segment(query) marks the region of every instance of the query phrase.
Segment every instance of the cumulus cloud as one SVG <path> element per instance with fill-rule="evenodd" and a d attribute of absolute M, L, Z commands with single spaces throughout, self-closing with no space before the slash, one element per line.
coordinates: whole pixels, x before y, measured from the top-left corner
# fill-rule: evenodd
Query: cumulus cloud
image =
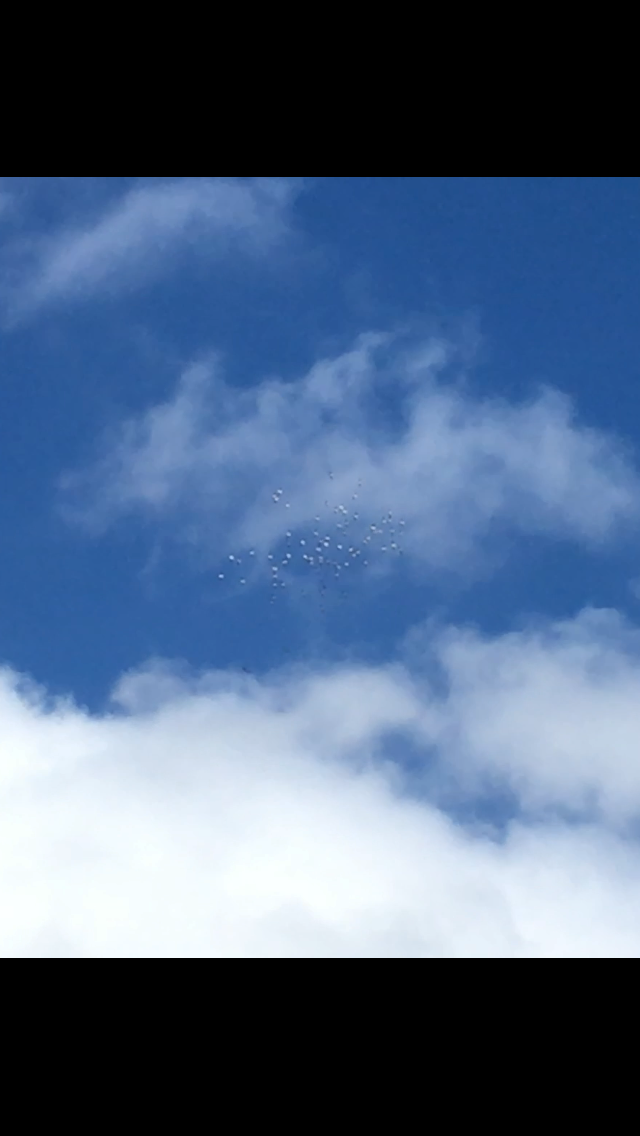
<path fill-rule="evenodd" d="M 640 816 L 640 769 L 637 740 L 640 735 L 640 706 L 637 695 L 640 672 L 640 633 L 613 611 L 587 610 L 577 619 L 550 626 L 542 625 L 493 641 L 475 632 L 450 632 L 439 642 L 438 663 L 450 691 L 437 726 L 431 725 L 432 735 L 448 752 L 448 773 L 458 788 L 466 784 L 473 793 L 483 784 L 509 789 L 528 810 L 538 813 L 561 810 L 579 817 L 588 816 L 618 825 L 628 825 Z"/>
<path fill-rule="evenodd" d="M 231 249 L 263 254 L 287 233 L 289 209 L 297 182 L 287 178 L 258 178 L 247 181 L 230 178 L 180 178 L 136 187 L 85 224 L 68 226 L 46 236 L 22 241 L 19 247 L 7 250 L 5 303 L 10 316 L 18 317 L 53 302 L 85 298 L 99 291 L 135 285 L 148 278 L 175 269 L 175 257 L 184 250 L 205 249 L 211 255 L 222 256 Z"/>
<path fill-rule="evenodd" d="M 287 528 L 309 524 L 317 512 L 357 497 L 361 518 L 375 521 L 388 512 L 405 520 L 404 550 L 418 562 L 438 568 L 464 562 L 491 531 L 505 528 L 598 544 L 638 514 L 638 476 L 614 438 L 577 422 L 569 399 L 547 389 L 526 404 L 474 396 L 455 376 L 455 355 L 450 346 L 434 341 L 410 348 L 392 336 L 367 335 L 343 356 L 320 362 L 297 383 L 266 380 L 249 391 L 230 388 L 217 363 L 195 366 L 182 377 L 174 397 L 128 423 L 105 444 L 102 458 L 92 470 L 67 477 L 63 483 L 69 515 L 99 528 L 126 514 L 145 513 L 157 519 L 190 518 L 192 537 L 224 549 L 273 543 Z M 274 509 L 270 498 L 276 486 L 284 487 L 288 511 Z"/>
<path fill-rule="evenodd" d="M 56 704 L 8 670 L 0 677 L 0 854 L 0 957 L 157 958 L 265 957 L 426 958 L 584 958 L 640 956 L 640 852 L 625 823 L 640 806 L 637 745 L 638 632 L 609 613 L 588 613 L 571 623 L 487 642 L 452 629 L 428 645 L 448 674 L 448 684 L 439 690 L 406 666 L 282 672 L 262 681 L 227 673 L 190 676 L 159 662 L 120 681 L 110 714 L 91 717 L 70 703 Z M 512 780 L 516 803 L 500 832 L 456 821 L 429 790 L 409 792 L 390 740 L 402 734 L 423 740 L 423 767 L 483 772 L 498 769 Z M 595 787 L 603 809 L 569 819 L 561 809 L 585 806 L 585 787 Z"/>

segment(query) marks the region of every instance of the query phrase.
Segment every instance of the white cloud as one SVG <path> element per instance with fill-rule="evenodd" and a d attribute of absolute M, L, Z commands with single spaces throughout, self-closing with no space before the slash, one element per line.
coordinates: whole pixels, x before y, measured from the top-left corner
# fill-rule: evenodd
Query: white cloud
<path fill-rule="evenodd" d="M 297 384 L 269 380 L 247 392 L 226 386 L 217 365 L 194 367 L 184 376 L 174 398 L 127 424 L 95 469 L 64 481 L 78 518 L 100 527 L 122 515 L 142 511 L 157 517 L 188 517 L 200 540 L 225 550 L 250 545 L 266 546 L 290 527 L 309 523 L 317 512 L 346 501 L 350 506 L 357 486 L 361 518 L 376 521 L 389 510 L 406 521 L 405 551 L 421 563 L 439 567 L 465 564 L 491 530 L 500 527 L 599 544 L 624 522 L 637 518 L 640 498 L 637 474 L 613 438 L 575 422 L 570 401 L 554 391 L 543 391 L 534 401 L 520 405 L 474 396 L 462 384 L 446 380 L 453 353 L 444 343 L 428 343 L 410 351 L 392 336 L 364 336 L 350 353 L 319 363 Z M 277 487 L 284 487 L 290 510 L 274 509 L 270 498 Z"/>
<path fill-rule="evenodd" d="M 53 706 L 6 671 L 0 679 L 0 957 L 354 957 L 555 958 L 640 957 L 640 849 L 616 826 L 622 776 L 628 798 L 640 806 L 633 721 L 640 669 L 636 632 L 605 614 L 587 613 L 573 625 L 482 643 L 453 631 L 433 646 L 447 666 L 452 692 L 437 697 L 416 674 L 399 667 L 279 674 L 261 683 L 225 673 L 190 679 L 159 664 L 121 681 L 112 715 L 92 719 L 71 705 Z M 501 839 L 463 829 L 438 809 L 434 800 L 403 797 L 385 739 L 403 729 L 418 736 L 430 731 L 429 761 L 457 775 L 461 737 L 468 769 L 524 769 L 524 779 L 515 778 L 525 808 L 541 794 L 568 805 L 582 803 L 582 785 L 598 782 L 604 797 L 617 803 L 611 816 L 577 825 L 524 813 Z"/>
<path fill-rule="evenodd" d="M 447 634 L 439 645 L 438 660 L 451 690 L 436 725 L 432 720 L 428 732 L 448 753 L 448 772 L 457 786 L 466 785 L 473 794 L 484 782 L 493 788 L 505 786 L 516 794 L 522 806 L 534 811 L 562 810 L 606 819 L 611 824 L 624 825 L 640 818 L 640 769 L 637 740 L 640 735 L 640 632 L 626 624 L 616 612 L 587 610 L 576 620 L 549 627 L 534 628 L 493 641 L 473 632 Z"/>
<path fill-rule="evenodd" d="M 185 178 L 136 187 L 100 215 L 81 226 L 73 226 L 20 245 L 18 262 L 11 265 L 11 285 L 5 289 L 5 301 L 10 315 L 17 317 L 56 301 L 85 298 L 101 290 L 130 285 L 174 269 L 176 256 L 184 249 L 206 250 L 213 255 L 223 255 L 232 248 L 254 253 L 266 251 L 287 232 L 288 211 L 296 186 L 294 179 L 258 178 L 246 183 L 232 178 Z"/>

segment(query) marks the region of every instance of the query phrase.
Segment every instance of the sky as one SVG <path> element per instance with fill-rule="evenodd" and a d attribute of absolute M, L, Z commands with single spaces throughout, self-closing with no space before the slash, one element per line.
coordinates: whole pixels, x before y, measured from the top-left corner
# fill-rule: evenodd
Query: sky
<path fill-rule="evenodd" d="M 2 177 L 0 183 L 0 524 L 0 958 L 640 958 L 640 322 L 640 177 Z"/>

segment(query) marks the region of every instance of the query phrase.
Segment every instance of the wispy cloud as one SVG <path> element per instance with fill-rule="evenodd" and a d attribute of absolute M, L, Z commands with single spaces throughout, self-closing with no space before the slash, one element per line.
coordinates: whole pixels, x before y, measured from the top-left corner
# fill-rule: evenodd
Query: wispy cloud
<path fill-rule="evenodd" d="M 0 220 L 9 213 L 13 203 L 11 195 L 4 187 L 0 179 Z"/>
<path fill-rule="evenodd" d="M 427 645 L 447 669 L 449 690 L 437 694 L 419 674 L 402 667 L 277 674 L 261 682 L 227 673 L 189 677 L 159 662 L 121 680 L 111 715 L 91 718 L 70 704 L 54 706 L 7 671 L 0 677 L 0 905 L 1 957 L 187 957 L 631 958 L 640 956 L 640 853 L 619 825 L 640 810 L 637 746 L 638 633 L 607 614 L 587 613 L 573 624 L 493 641 L 477 641 L 454 629 Z M 510 821 L 499 835 L 451 820 L 433 793 L 408 796 L 388 742 L 402 732 L 426 740 L 422 757 L 426 784 L 432 769 L 483 772 L 499 769 L 509 777 L 516 797 Z M 589 785 L 616 806 L 567 822 L 561 809 L 582 809 Z"/>
<path fill-rule="evenodd" d="M 389 336 L 364 336 L 348 354 L 321 362 L 296 384 L 269 380 L 247 392 L 228 387 L 217 365 L 195 367 L 183 377 L 174 398 L 125 425 L 93 470 L 64 479 L 67 504 L 78 520 L 101 527 L 128 513 L 142 512 L 163 520 L 189 519 L 202 541 L 226 550 L 239 546 L 266 545 L 281 537 L 285 529 L 310 523 L 317 512 L 357 496 L 361 519 L 374 521 L 388 511 L 405 520 L 404 552 L 424 564 L 451 567 L 477 549 L 494 526 L 598 544 L 622 523 L 637 518 L 640 499 L 638 475 L 613 438 L 577 422 L 568 398 L 548 389 L 530 402 L 516 405 L 476 396 L 449 375 L 453 352 L 444 344 L 433 342 L 409 349 Z M 274 509 L 271 497 L 276 487 L 284 487 L 288 510 Z"/>
<path fill-rule="evenodd" d="M 184 178 L 136 187 L 101 214 L 80 226 L 72 225 L 39 238 L 23 239 L 20 246 L 6 251 L 5 277 L 10 281 L 5 288 L 5 303 L 10 316 L 17 318 L 50 303 L 93 296 L 97 291 L 135 284 L 174 269 L 176 256 L 185 249 L 206 249 L 210 255 L 222 256 L 231 249 L 263 254 L 285 235 L 288 223 L 288 210 L 298 183 L 294 178 L 257 178 L 247 182 L 231 178 Z"/>

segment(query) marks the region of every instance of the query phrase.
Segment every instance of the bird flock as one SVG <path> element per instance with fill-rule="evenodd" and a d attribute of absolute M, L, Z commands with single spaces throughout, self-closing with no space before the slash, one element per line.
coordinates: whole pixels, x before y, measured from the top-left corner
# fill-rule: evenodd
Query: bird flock
<path fill-rule="evenodd" d="M 264 555 L 252 548 L 240 554 L 230 554 L 227 562 L 218 573 L 218 583 L 231 582 L 244 589 L 257 574 L 267 575 L 274 603 L 281 592 L 305 574 L 315 578 L 322 594 L 335 582 L 345 582 L 382 559 L 403 556 L 403 539 L 407 522 L 389 511 L 372 524 L 370 516 L 363 517 L 360 504 L 362 486 L 360 482 L 348 505 L 344 501 L 334 506 L 326 500 L 324 510 L 313 518 L 313 523 L 288 528 L 276 546 Z M 271 493 L 273 507 L 287 514 L 293 507 L 280 487 Z"/>

